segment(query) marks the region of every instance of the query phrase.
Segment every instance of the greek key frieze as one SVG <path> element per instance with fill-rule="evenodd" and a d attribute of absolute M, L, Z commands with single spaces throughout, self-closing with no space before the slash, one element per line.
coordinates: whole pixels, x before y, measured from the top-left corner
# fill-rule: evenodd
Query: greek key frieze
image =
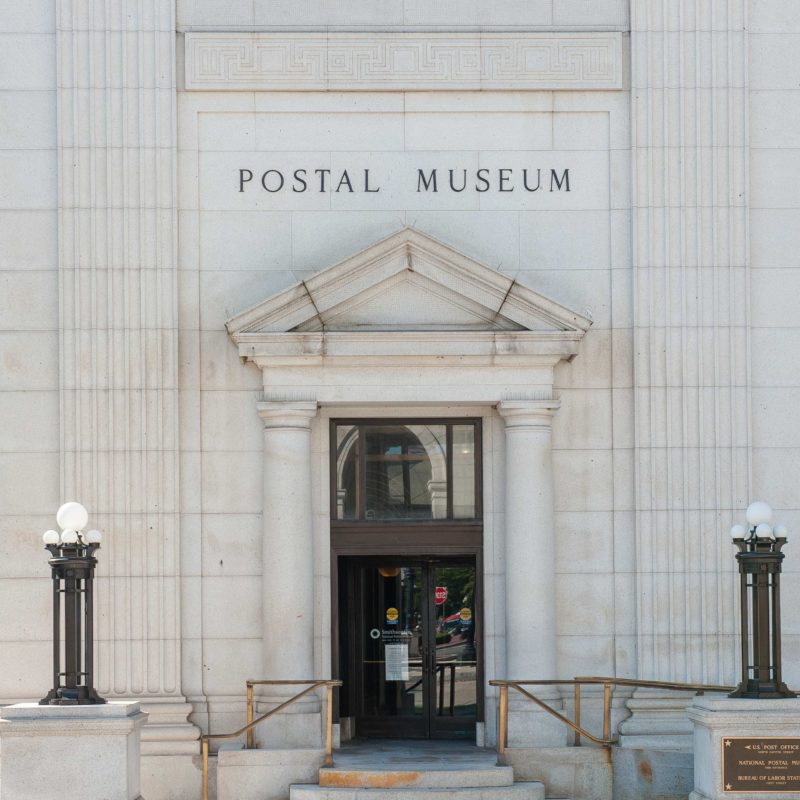
<path fill-rule="evenodd" d="M 621 89 L 621 34 L 479 34 L 474 35 L 428 34 L 376 34 L 186 33 L 186 88 L 192 90 L 386 91 L 506 89 Z"/>

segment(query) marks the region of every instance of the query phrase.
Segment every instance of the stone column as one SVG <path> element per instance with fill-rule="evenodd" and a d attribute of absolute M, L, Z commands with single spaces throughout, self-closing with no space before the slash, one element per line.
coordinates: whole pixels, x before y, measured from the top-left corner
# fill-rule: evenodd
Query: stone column
<path fill-rule="evenodd" d="M 276 680 L 314 678 L 314 587 L 311 447 L 311 423 L 317 413 L 316 401 L 266 401 L 258 403 L 258 412 L 264 423 L 264 484 L 262 562 L 263 636 L 264 678 Z M 313 696 L 291 708 L 296 713 L 292 733 L 281 732 L 280 744 L 316 744 L 319 738 L 318 702 Z M 264 695 L 271 705 L 298 692 L 302 687 L 265 690 Z M 260 738 L 267 744 L 275 725 L 263 727 Z M 313 715 L 315 720 L 300 720 Z"/>
<path fill-rule="evenodd" d="M 555 610 L 555 558 L 551 423 L 560 401 L 549 400 L 502 401 L 497 409 L 505 421 L 505 439 L 506 467 L 505 490 L 506 676 L 512 678 L 557 678 Z M 510 696 L 509 744 L 513 746 L 559 744 L 565 743 L 564 727 L 512 692 Z M 557 691 L 533 688 L 537 696 L 558 701 Z"/>

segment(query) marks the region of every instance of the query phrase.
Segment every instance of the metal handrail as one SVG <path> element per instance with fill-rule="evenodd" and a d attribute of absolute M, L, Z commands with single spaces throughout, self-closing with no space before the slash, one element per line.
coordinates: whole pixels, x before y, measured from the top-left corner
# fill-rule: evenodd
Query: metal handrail
<path fill-rule="evenodd" d="M 288 707 L 307 694 L 323 686 L 327 687 L 326 710 L 326 735 L 324 767 L 333 766 L 332 746 L 333 742 L 333 688 L 342 686 L 342 680 L 247 680 L 246 685 L 247 708 L 245 725 L 236 731 L 224 734 L 205 734 L 201 736 L 202 770 L 202 800 L 208 800 L 208 774 L 209 740 L 214 739 L 234 739 L 246 733 L 246 749 L 256 749 L 254 730 L 262 721 Z M 309 685 L 302 691 L 254 720 L 254 705 L 253 686 L 260 685 L 280 686 L 286 685 Z"/>
<path fill-rule="evenodd" d="M 730 692 L 736 687 L 710 684 L 694 684 L 659 681 L 646 681 L 634 679 L 586 676 L 563 680 L 555 679 L 529 680 L 490 680 L 489 684 L 500 688 L 498 747 L 498 765 L 505 765 L 505 753 L 508 737 L 508 692 L 509 686 L 514 689 L 574 731 L 574 746 L 581 746 L 581 736 L 599 745 L 608 747 L 618 740 L 610 738 L 610 721 L 612 686 L 630 686 L 640 688 L 653 688 L 670 690 L 691 691 L 701 694 L 707 691 Z M 603 685 L 603 737 L 597 737 L 581 727 L 581 689 L 582 685 Z M 571 721 L 532 693 L 523 688 L 524 685 L 551 686 L 574 686 L 574 696 L 575 722 Z"/>

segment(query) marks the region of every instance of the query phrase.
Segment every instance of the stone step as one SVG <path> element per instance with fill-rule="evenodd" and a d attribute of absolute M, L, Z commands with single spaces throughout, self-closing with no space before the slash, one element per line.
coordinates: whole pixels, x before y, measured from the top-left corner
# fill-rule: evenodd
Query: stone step
<path fill-rule="evenodd" d="M 499 786 L 460 787 L 456 788 L 423 787 L 366 788 L 344 787 L 325 787 L 318 785 L 291 785 L 289 800 L 545 800 L 544 784 L 536 781 L 528 781 Z"/>
<path fill-rule="evenodd" d="M 450 769 L 444 767 L 419 769 L 419 767 L 404 769 L 398 766 L 390 769 L 334 767 L 319 770 L 319 783 L 320 787 L 345 788 L 459 788 L 466 787 L 475 788 L 509 786 L 513 784 L 514 778 L 513 768 L 509 766 L 492 766 Z"/>

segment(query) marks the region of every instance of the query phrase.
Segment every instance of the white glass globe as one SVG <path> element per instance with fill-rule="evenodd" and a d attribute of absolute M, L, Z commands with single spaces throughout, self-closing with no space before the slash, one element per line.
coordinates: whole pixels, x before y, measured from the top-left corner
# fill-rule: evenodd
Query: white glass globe
<path fill-rule="evenodd" d="M 788 534 L 788 529 L 786 525 L 780 524 L 774 527 L 773 532 L 775 537 L 785 538 Z"/>
<path fill-rule="evenodd" d="M 735 539 L 738 538 L 745 538 L 747 534 L 747 530 L 742 524 L 737 524 L 732 527 L 730 533 L 731 537 Z"/>
<path fill-rule="evenodd" d="M 59 526 L 63 529 L 68 529 L 76 531 L 82 530 L 86 525 L 88 521 L 88 512 L 80 503 L 74 502 L 67 502 L 60 507 L 56 516 Z"/>
<path fill-rule="evenodd" d="M 43 535 L 43 540 L 46 545 L 51 545 L 58 544 L 60 540 L 60 537 L 58 532 L 54 530 L 47 530 Z"/>
<path fill-rule="evenodd" d="M 749 505 L 746 512 L 746 516 L 748 523 L 752 526 L 757 526 L 763 523 L 768 523 L 771 521 L 773 512 L 771 508 L 766 502 L 760 501 L 755 501 Z"/>
<path fill-rule="evenodd" d="M 78 532 L 72 529 L 64 529 L 61 534 L 61 542 L 64 544 L 74 544 L 78 542 Z"/>
<path fill-rule="evenodd" d="M 762 523 L 757 525 L 755 531 L 757 537 L 763 538 L 767 538 L 772 536 L 772 530 L 771 526 L 766 523 Z"/>
<path fill-rule="evenodd" d="M 87 544 L 99 544 L 102 540 L 102 535 L 100 531 L 95 529 L 91 529 L 83 536 L 84 540 Z"/>

